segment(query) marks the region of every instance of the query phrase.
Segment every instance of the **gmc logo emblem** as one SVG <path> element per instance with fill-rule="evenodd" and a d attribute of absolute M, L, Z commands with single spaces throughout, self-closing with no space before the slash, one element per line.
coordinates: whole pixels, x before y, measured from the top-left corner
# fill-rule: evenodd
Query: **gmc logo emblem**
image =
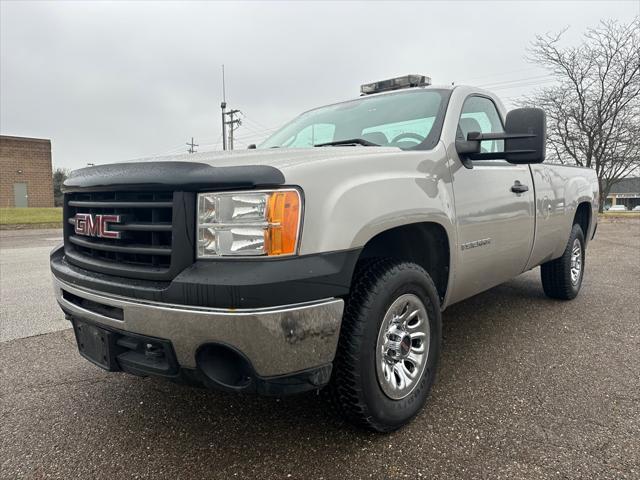
<path fill-rule="evenodd" d="M 121 232 L 109 230 L 107 225 L 110 223 L 120 223 L 121 219 L 121 215 L 95 215 L 84 213 L 77 213 L 75 216 L 75 233 L 79 235 L 97 237 L 101 238 L 120 239 L 121 237 Z"/>

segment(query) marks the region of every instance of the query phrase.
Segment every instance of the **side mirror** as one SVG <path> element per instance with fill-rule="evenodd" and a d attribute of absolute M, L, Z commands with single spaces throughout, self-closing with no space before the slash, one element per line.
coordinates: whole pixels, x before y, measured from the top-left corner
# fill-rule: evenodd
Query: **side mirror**
<path fill-rule="evenodd" d="M 545 160 L 546 152 L 546 116 L 544 110 L 537 108 L 518 108 L 507 113 L 505 124 L 505 133 L 512 136 L 505 139 L 505 157 L 508 162 L 517 164 L 541 163 Z"/>
<path fill-rule="evenodd" d="M 491 133 L 469 132 L 466 140 L 459 140 L 455 142 L 457 152 L 462 158 L 465 166 L 470 166 L 468 160 L 481 160 L 504 159 L 513 164 L 543 163 L 546 153 L 546 116 L 543 110 L 538 108 L 520 108 L 508 112 L 505 122 L 505 131 L 501 133 Z M 505 140 L 505 147 L 504 152 L 481 153 L 481 141 L 487 140 Z"/>

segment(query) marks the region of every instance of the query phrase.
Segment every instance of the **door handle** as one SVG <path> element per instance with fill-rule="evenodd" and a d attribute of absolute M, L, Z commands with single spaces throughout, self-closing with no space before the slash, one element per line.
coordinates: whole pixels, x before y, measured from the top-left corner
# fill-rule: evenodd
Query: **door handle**
<path fill-rule="evenodd" d="M 511 188 L 511 191 L 514 193 L 520 194 L 528 191 L 529 189 L 527 185 L 521 184 L 519 180 L 518 182 L 517 179 L 514 184 Z"/>

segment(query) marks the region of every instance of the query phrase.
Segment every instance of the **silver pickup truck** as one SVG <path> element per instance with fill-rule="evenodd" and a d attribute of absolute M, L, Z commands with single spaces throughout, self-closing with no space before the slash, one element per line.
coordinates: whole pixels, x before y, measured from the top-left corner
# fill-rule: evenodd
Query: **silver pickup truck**
<path fill-rule="evenodd" d="M 578 295 L 584 274 L 585 250 L 596 229 L 599 184 L 592 170 L 545 164 L 545 114 L 539 109 L 506 110 L 493 93 L 467 86 L 430 87 L 428 77 L 411 75 L 362 86 L 360 98 L 307 111 L 283 127 L 255 149 L 156 158 L 84 168 L 73 172 L 65 183 L 64 244 L 52 252 L 50 260 L 57 300 L 74 328 L 80 354 L 102 368 L 145 376 L 150 375 L 231 391 L 277 395 L 327 387 L 338 409 L 350 422 L 378 431 L 393 431 L 407 422 L 422 409 L 435 378 L 441 345 L 441 313 L 446 307 L 540 266 L 542 287 L 549 297 L 568 300 Z"/>

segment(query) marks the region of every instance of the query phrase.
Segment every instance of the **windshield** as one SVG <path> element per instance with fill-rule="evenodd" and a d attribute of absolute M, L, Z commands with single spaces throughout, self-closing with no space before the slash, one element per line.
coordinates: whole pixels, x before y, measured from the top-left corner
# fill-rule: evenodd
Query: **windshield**
<path fill-rule="evenodd" d="M 438 140 L 448 90 L 424 89 L 417 89 L 378 96 L 364 97 L 355 100 L 323 107 L 306 112 L 298 117 L 268 138 L 257 148 L 307 148 L 329 143 L 341 143 L 382 146 L 394 146 L 404 149 L 419 147 L 432 148 Z"/>

